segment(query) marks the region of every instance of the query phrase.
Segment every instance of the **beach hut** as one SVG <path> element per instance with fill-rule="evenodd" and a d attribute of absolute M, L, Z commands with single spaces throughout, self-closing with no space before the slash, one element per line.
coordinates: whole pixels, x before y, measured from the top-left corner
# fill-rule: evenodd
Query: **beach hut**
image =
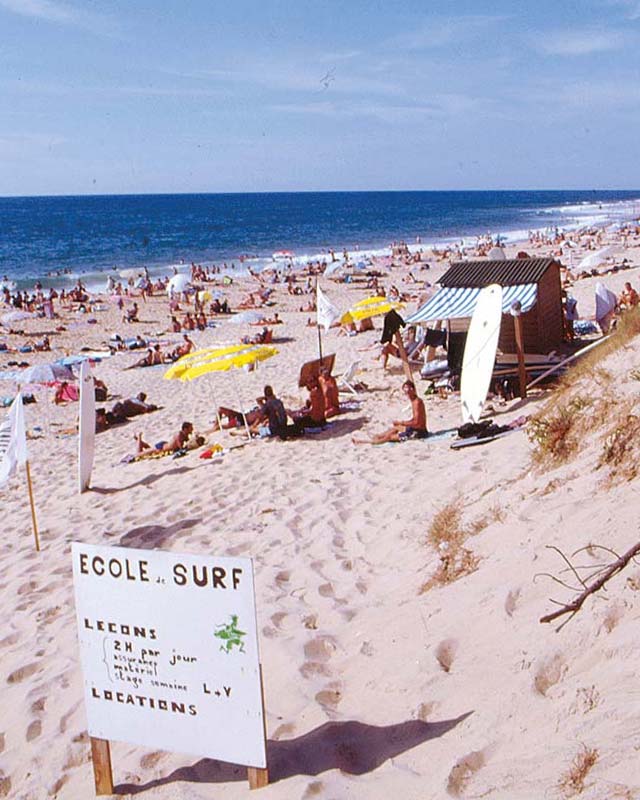
<path fill-rule="evenodd" d="M 516 339 L 514 318 L 510 312 L 514 302 L 520 302 L 524 353 L 545 354 L 561 346 L 564 336 L 560 263 L 553 258 L 528 258 L 526 259 L 467 261 L 454 263 L 439 281 L 441 288 L 422 306 L 405 321 L 410 324 L 422 323 L 427 324 L 446 320 L 451 332 L 466 332 L 481 288 L 496 283 L 503 287 L 503 314 L 498 347 L 504 353 L 516 353 Z"/>

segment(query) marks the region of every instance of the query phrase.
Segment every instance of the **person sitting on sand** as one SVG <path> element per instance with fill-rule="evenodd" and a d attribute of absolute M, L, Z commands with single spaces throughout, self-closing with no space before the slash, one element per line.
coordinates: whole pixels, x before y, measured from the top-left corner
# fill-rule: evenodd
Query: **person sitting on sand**
<path fill-rule="evenodd" d="M 264 397 L 258 398 L 259 408 L 259 418 L 261 422 L 268 422 L 270 436 L 285 439 L 287 436 L 287 415 L 282 401 L 275 396 L 273 389 L 269 384 L 264 387 Z"/>
<path fill-rule="evenodd" d="M 183 334 L 183 343 L 175 348 L 171 353 L 167 355 L 167 360 L 171 361 L 175 361 L 191 352 L 195 349 L 195 343 L 189 338 L 187 334 Z"/>
<path fill-rule="evenodd" d="M 331 374 L 330 370 L 323 366 L 318 377 L 320 387 L 324 396 L 325 406 L 325 417 L 328 418 L 336 415 L 340 413 L 340 408 L 339 391 L 336 379 Z"/>
<path fill-rule="evenodd" d="M 47 352 L 51 351 L 51 347 L 49 338 L 46 334 L 42 339 L 42 340 L 31 342 L 30 343 L 34 350 L 40 352 Z"/>
<path fill-rule="evenodd" d="M 95 400 L 99 402 L 103 402 L 107 400 L 108 394 L 108 389 L 105 383 L 101 380 L 93 376 L 94 391 L 95 395 Z"/>
<path fill-rule="evenodd" d="M 409 327 L 406 338 L 403 342 L 407 357 L 410 358 L 417 355 L 420 348 L 420 343 L 416 340 L 416 327 Z M 383 358 L 383 368 L 386 370 L 389 356 L 392 355 L 397 358 L 401 358 L 400 348 L 392 342 L 387 342 L 383 347 L 381 352 L 378 358 Z"/>
<path fill-rule="evenodd" d="M 173 315 L 171 317 L 171 331 L 174 333 L 179 333 L 183 330 L 181 324 L 177 318 Z"/>
<path fill-rule="evenodd" d="M 155 343 L 153 350 L 153 360 L 152 365 L 159 365 L 164 363 L 164 357 L 159 344 Z"/>
<path fill-rule="evenodd" d="M 137 303 L 133 301 L 133 304 L 131 308 L 127 310 L 123 317 L 123 322 L 130 323 L 139 322 L 138 315 L 139 311 Z"/>
<path fill-rule="evenodd" d="M 297 411 L 288 413 L 292 417 L 295 431 L 299 434 L 303 433 L 306 428 L 317 428 L 322 427 L 326 424 L 325 411 L 325 400 L 317 378 L 313 377 L 308 380 L 306 386 L 309 393 L 309 397 L 304 407 Z"/>
<path fill-rule="evenodd" d="M 625 282 L 624 289 L 620 296 L 619 301 L 620 306 L 626 309 L 629 309 L 638 305 L 640 301 L 640 297 L 637 292 L 632 286 L 630 282 Z"/>
<path fill-rule="evenodd" d="M 175 452 L 187 448 L 189 440 L 193 432 L 193 424 L 188 421 L 184 421 L 181 426 L 180 430 L 168 441 L 163 441 L 159 442 L 153 447 L 144 441 L 142 432 L 134 437 L 137 442 L 137 458 L 143 458 L 156 455 L 159 452 Z M 192 446 L 200 446 L 204 441 L 204 437 L 196 437 L 195 441 Z"/>
<path fill-rule="evenodd" d="M 418 396 L 414 382 L 406 380 L 401 388 L 411 401 L 412 411 L 412 416 L 410 420 L 394 420 L 391 428 L 384 432 L 365 439 L 352 438 L 353 444 L 380 444 L 388 442 L 400 442 L 412 439 L 423 439 L 428 437 L 426 411 L 424 403 Z"/>
<path fill-rule="evenodd" d="M 142 367 L 148 367 L 153 365 L 154 361 L 154 352 L 152 348 L 148 348 L 146 355 L 137 361 L 124 368 L 126 370 Z"/>

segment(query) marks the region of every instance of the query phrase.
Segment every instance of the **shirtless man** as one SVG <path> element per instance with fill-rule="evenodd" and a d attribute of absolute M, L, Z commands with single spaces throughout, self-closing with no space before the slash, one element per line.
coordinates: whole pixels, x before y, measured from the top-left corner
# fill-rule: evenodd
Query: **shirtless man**
<path fill-rule="evenodd" d="M 411 439 L 423 439 L 428 437 L 426 412 L 424 402 L 418 397 L 414 383 L 406 380 L 402 388 L 404 392 L 411 401 L 412 415 L 411 420 L 395 420 L 389 430 L 366 439 L 358 439 L 354 437 L 352 440 L 354 444 L 380 444 L 388 442 L 399 442 Z"/>
<path fill-rule="evenodd" d="M 630 282 L 625 282 L 624 289 L 619 299 L 620 305 L 628 309 L 637 306 L 640 301 L 640 297 L 637 292 L 632 286 Z"/>
<path fill-rule="evenodd" d="M 308 379 L 307 388 L 309 392 L 309 397 L 305 406 L 298 411 L 289 414 L 292 418 L 294 422 L 294 427 L 297 433 L 303 433 L 305 428 L 312 428 L 323 427 L 326 423 L 325 413 L 326 409 L 324 396 L 316 377 Z"/>
<path fill-rule="evenodd" d="M 151 447 L 143 438 L 143 434 L 141 433 L 134 437 L 137 442 L 137 456 L 144 456 L 153 454 L 159 451 L 164 452 L 174 452 L 184 448 L 193 433 L 193 423 L 186 421 L 182 423 L 180 430 L 168 441 L 159 442 L 155 447 Z"/>
<path fill-rule="evenodd" d="M 175 361 L 184 356 L 192 352 L 195 348 L 195 344 L 189 337 L 187 334 L 183 334 L 183 344 L 177 346 L 168 356 L 168 361 Z"/>
<path fill-rule="evenodd" d="M 322 391 L 325 403 L 325 417 L 328 418 L 336 415 L 340 413 L 340 403 L 338 386 L 336 380 L 331 374 L 329 368 L 323 367 L 320 371 L 319 379 L 319 384 Z"/>

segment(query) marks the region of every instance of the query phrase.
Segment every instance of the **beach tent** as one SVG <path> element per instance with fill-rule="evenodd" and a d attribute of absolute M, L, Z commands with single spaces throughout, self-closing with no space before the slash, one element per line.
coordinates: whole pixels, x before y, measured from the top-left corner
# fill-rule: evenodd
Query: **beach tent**
<path fill-rule="evenodd" d="M 513 303 L 518 301 L 521 305 L 524 345 L 524 351 L 530 353 L 546 353 L 560 345 L 565 337 L 562 312 L 562 293 L 560 277 L 560 263 L 550 258 L 531 258 L 506 260 L 456 262 L 440 279 L 441 288 L 422 306 L 405 320 L 408 324 L 427 323 L 447 320 L 450 332 L 466 331 L 481 289 L 485 286 L 496 283 L 503 287 L 503 315 L 499 343 L 500 350 L 505 353 L 516 353 L 515 331 L 513 317 L 509 312 Z"/>

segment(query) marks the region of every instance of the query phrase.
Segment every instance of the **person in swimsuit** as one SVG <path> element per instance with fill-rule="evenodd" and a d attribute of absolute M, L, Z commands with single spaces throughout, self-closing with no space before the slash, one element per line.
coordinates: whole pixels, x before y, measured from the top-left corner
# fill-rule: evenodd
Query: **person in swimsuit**
<path fill-rule="evenodd" d="M 149 455 L 154 454 L 158 451 L 165 452 L 175 452 L 185 448 L 189 440 L 193 433 L 193 424 L 188 421 L 183 422 L 179 431 L 168 441 L 159 442 L 153 447 L 144 441 L 142 432 L 134 437 L 137 443 L 137 455 L 143 457 Z"/>
<path fill-rule="evenodd" d="M 400 442 L 412 439 L 423 439 L 428 437 L 426 410 L 424 403 L 417 395 L 415 384 L 407 379 L 401 388 L 411 402 L 412 416 L 410 420 L 395 420 L 392 424 L 392 428 L 384 432 L 365 439 L 352 438 L 353 444 L 380 444 L 388 442 Z"/>

